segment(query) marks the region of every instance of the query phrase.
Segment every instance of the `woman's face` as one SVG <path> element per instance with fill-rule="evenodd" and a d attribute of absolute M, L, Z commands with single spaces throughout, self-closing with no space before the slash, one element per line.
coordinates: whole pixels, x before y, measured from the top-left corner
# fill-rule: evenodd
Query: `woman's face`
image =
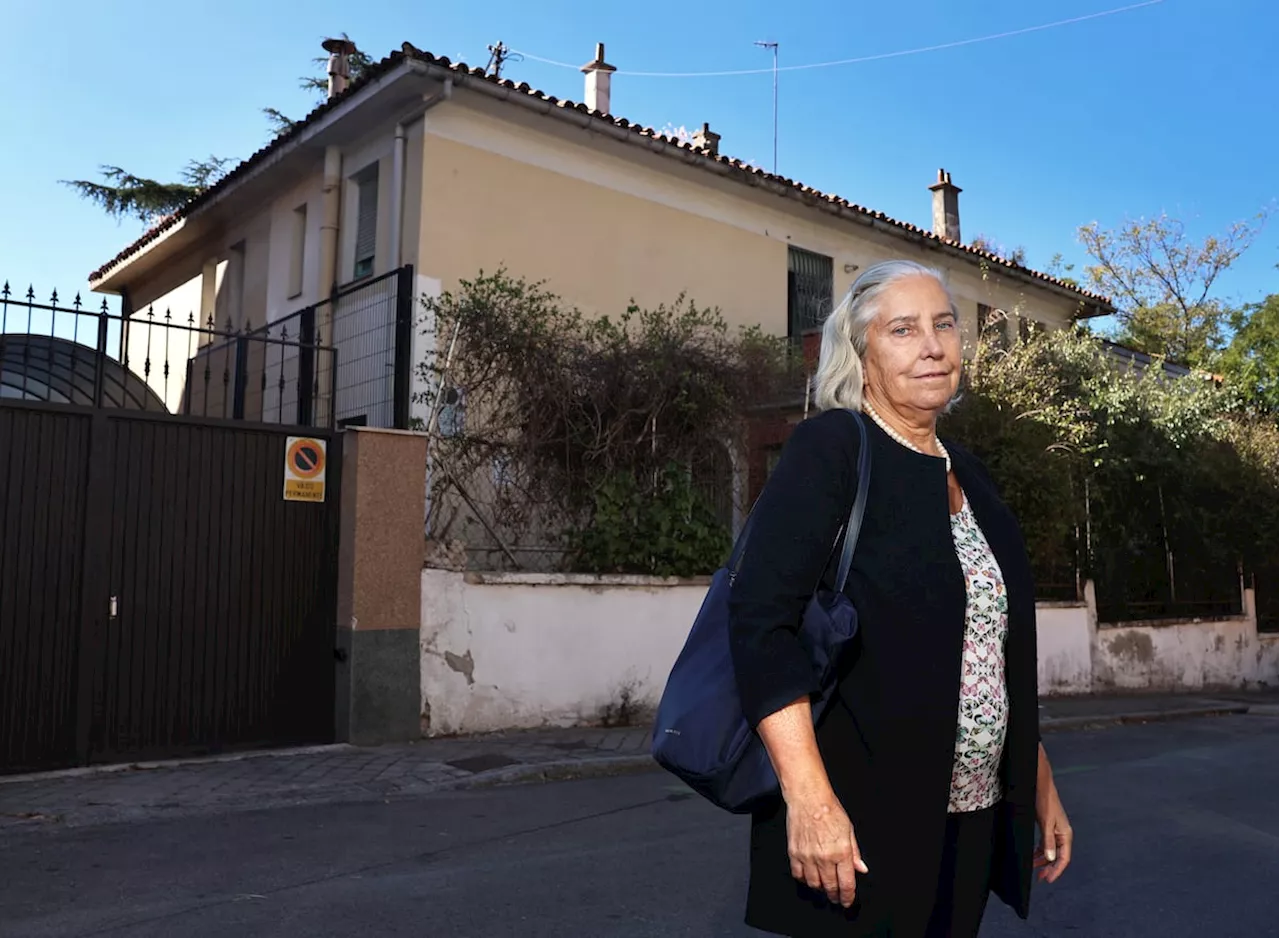
<path fill-rule="evenodd" d="M 904 278 L 890 285 L 881 296 L 878 315 L 868 330 L 866 348 L 863 358 L 866 392 L 874 405 L 889 406 L 902 415 L 927 413 L 931 417 L 940 413 L 958 389 L 961 365 L 961 333 L 946 293 L 933 277 L 922 275 Z"/>

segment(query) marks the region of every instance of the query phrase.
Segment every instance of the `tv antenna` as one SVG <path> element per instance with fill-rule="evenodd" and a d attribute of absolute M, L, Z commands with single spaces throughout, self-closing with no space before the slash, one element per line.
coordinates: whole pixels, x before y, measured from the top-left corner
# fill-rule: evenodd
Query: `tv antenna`
<path fill-rule="evenodd" d="M 771 51 L 773 60 L 772 65 L 773 91 L 773 173 L 777 175 L 778 161 L 777 155 L 778 149 L 778 53 L 779 43 L 775 41 L 756 41 L 754 45 Z"/>

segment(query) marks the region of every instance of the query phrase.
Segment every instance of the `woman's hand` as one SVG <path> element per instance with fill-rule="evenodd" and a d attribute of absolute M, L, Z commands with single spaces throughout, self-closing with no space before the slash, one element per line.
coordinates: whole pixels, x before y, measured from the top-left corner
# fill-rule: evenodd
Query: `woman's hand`
<path fill-rule="evenodd" d="M 1046 752 L 1041 744 L 1039 751 L 1039 760 L 1036 801 L 1036 815 L 1041 834 L 1040 843 L 1034 855 L 1034 868 L 1038 870 L 1040 882 L 1054 883 L 1065 871 L 1071 862 L 1073 843 L 1073 832 L 1058 794 Z"/>
<path fill-rule="evenodd" d="M 846 812 L 833 792 L 797 797 L 787 801 L 788 850 L 793 877 L 804 882 L 812 889 L 824 891 L 831 902 L 850 908 L 856 895 L 855 872 L 865 873 L 869 871 L 861 856 L 852 825 Z"/>
<path fill-rule="evenodd" d="M 867 873 L 868 869 L 861 857 L 849 817 L 833 791 L 822 760 L 813 727 L 811 706 L 808 697 L 803 697 L 765 718 L 757 728 L 777 774 L 787 812 L 788 849 L 792 875 L 816 890 L 824 890 L 831 902 L 851 907 L 855 896 L 855 872 Z"/>

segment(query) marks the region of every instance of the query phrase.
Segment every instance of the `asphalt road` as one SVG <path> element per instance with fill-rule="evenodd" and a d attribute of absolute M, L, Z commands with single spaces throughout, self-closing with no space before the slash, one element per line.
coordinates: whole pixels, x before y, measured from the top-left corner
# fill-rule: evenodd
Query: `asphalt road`
<path fill-rule="evenodd" d="M 0 936 L 28 938 L 112 935 L 196 938 L 263 936 L 596 936 L 759 936 L 740 925 L 746 829 L 743 820 L 721 815 L 659 772 L 625 777 L 467 792 L 377 804 L 309 806 L 80 828 L 37 827 L 0 833 Z M 1263 716 L 1235 716 L 1052 735 L 1047 738 L 1078 839 L 1078 860 L 1056 887 L 1037 887 L 1032 920 L 1026 924 L 993 903 L 982 936 L 1099 936 L 1103 938 L 1241 938 L 1277 934 L 1277 719 Z"/>

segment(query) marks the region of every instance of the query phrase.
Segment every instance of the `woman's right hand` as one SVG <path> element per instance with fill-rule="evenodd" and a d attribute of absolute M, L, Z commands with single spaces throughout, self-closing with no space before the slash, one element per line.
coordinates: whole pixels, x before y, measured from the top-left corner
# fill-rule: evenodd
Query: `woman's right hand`
<path fill-rule="evenodd" d="M 834 793 L 828 791 L 789 798 L 786 805 L 787 815 L 788 849 L 792 875 L 813 889 L 824 891 L 831 902 L 850 908 L 856 895 L 855 874 L 870 872 L 861 856 L 851 821 Z"/>

